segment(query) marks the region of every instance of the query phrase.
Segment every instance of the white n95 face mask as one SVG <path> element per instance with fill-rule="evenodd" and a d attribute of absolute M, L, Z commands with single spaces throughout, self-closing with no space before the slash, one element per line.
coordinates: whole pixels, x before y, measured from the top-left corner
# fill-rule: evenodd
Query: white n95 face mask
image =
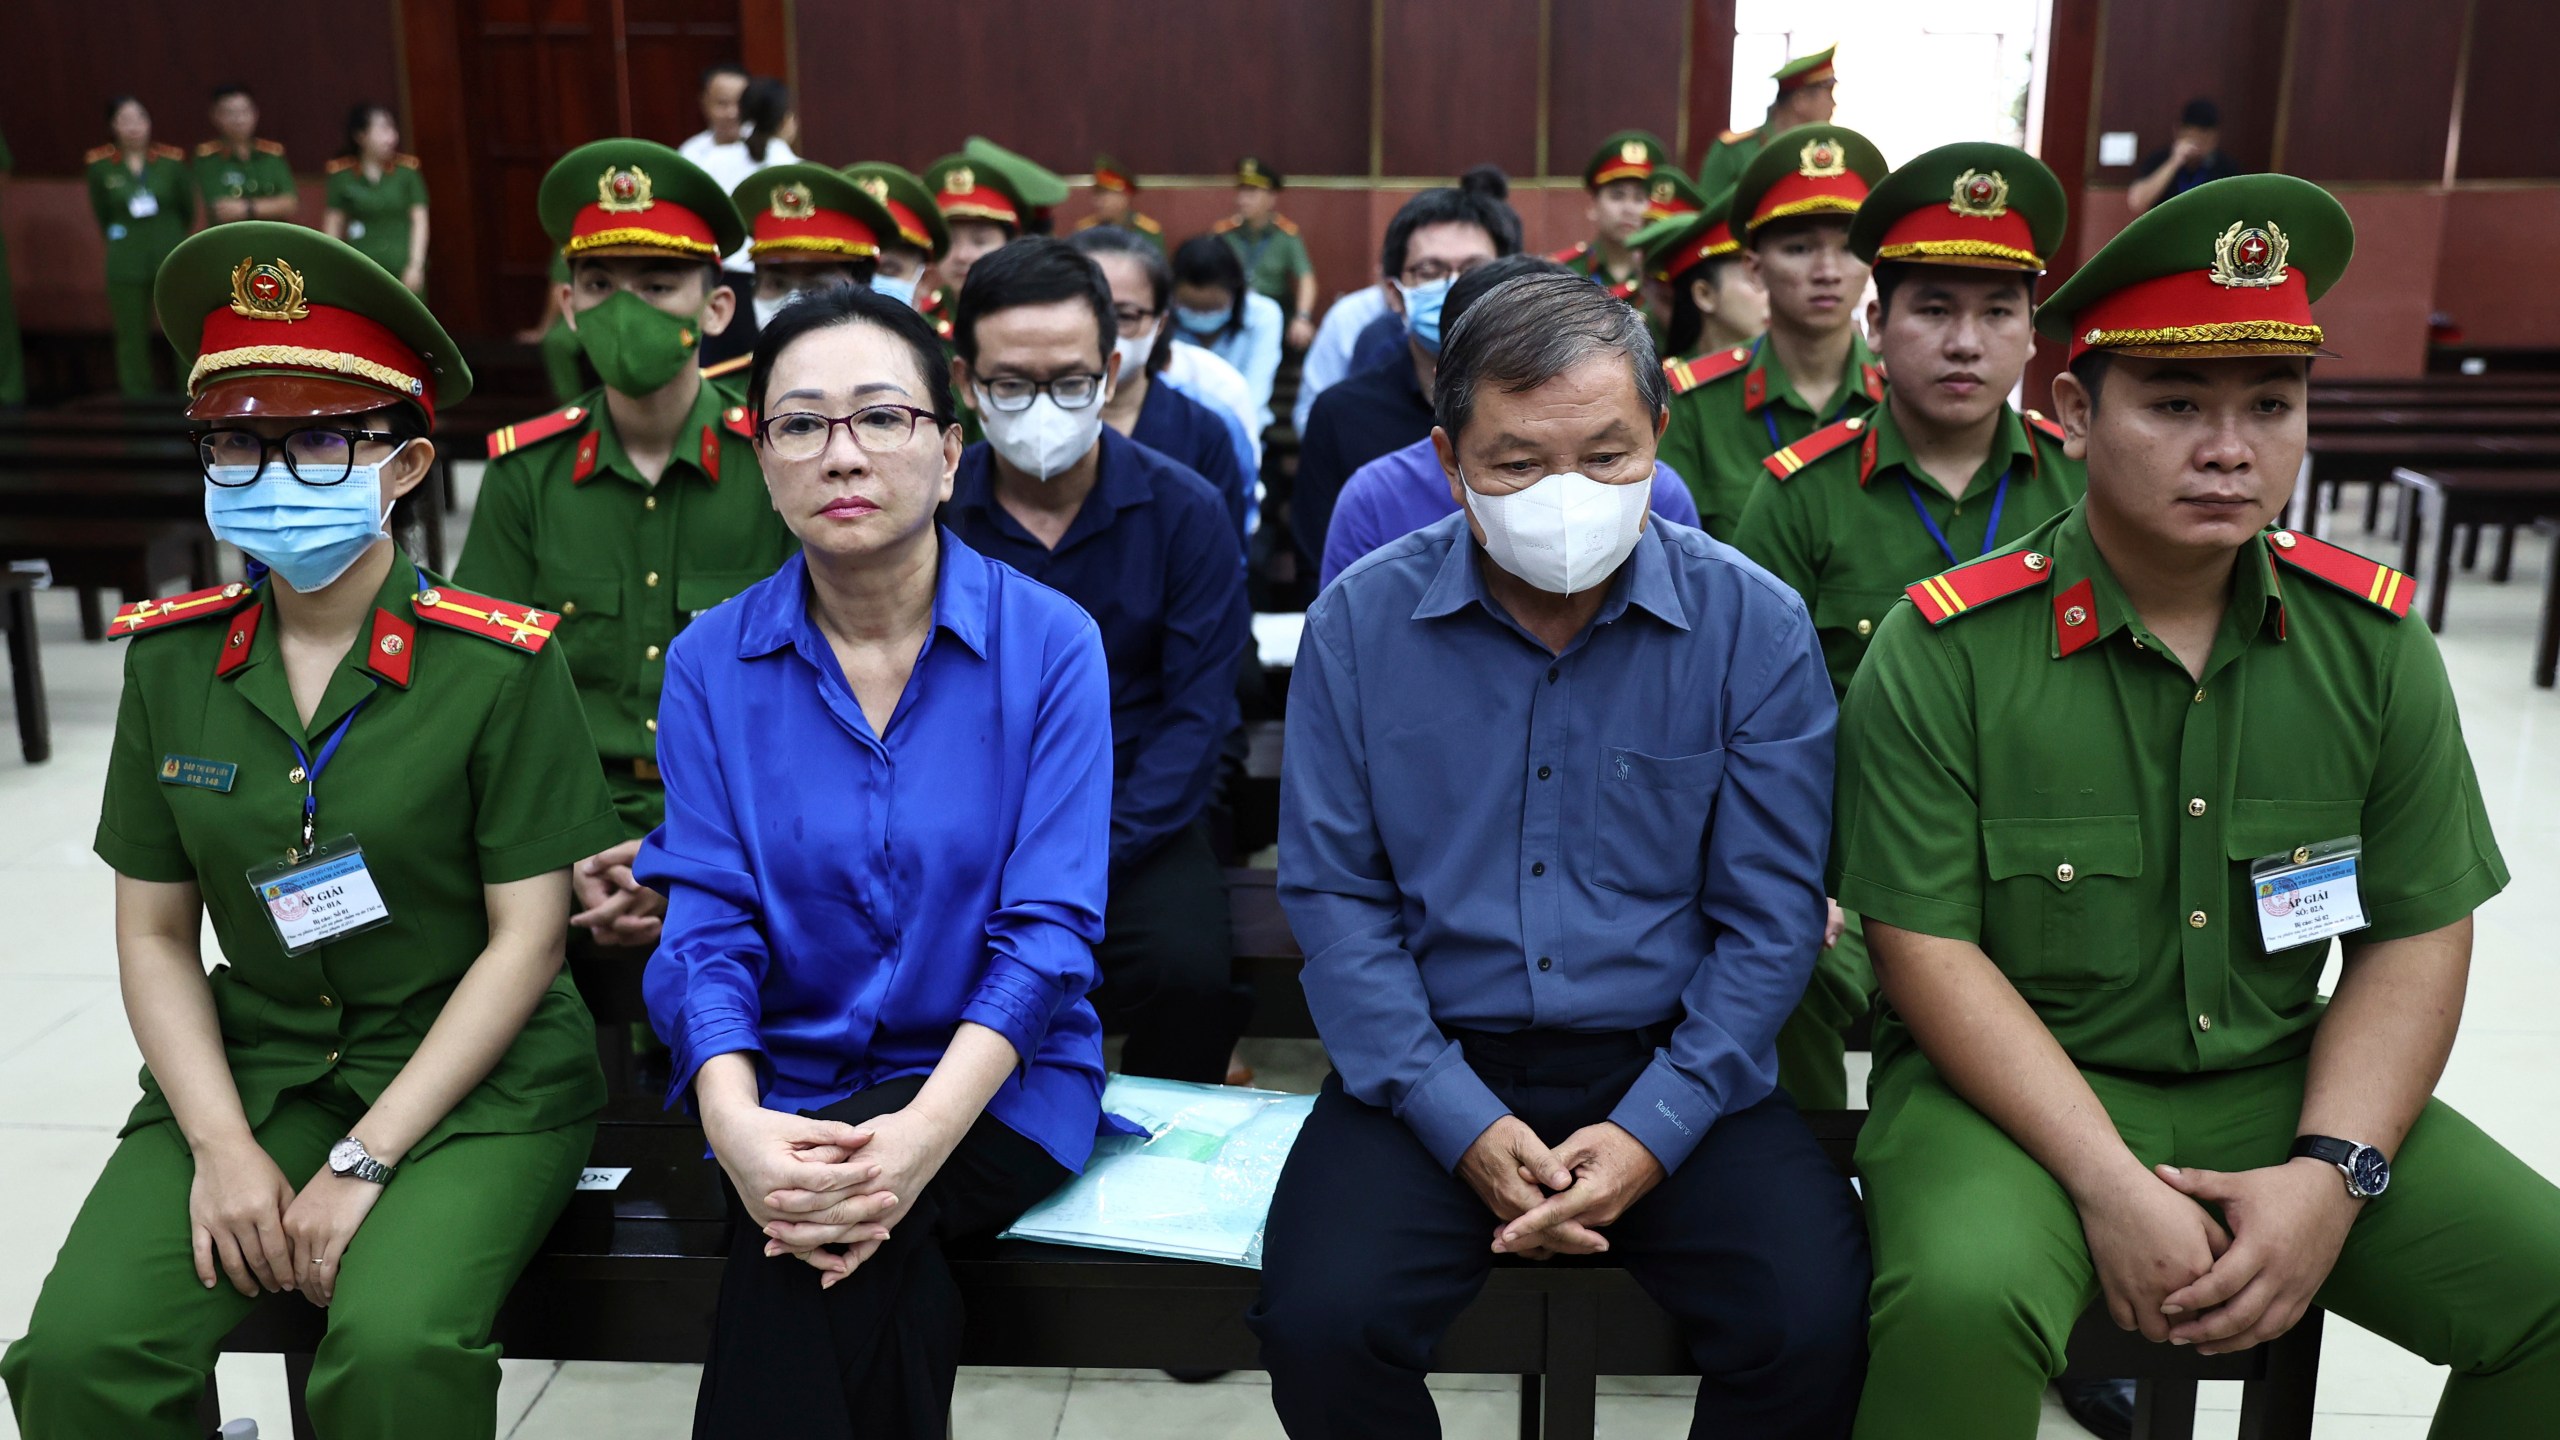
<path fill-rule="evenodd" d="M 996 410 L 981 391 L 979 420 L 991 448 L 1017 469 L 1046 482 L 1074 465 L 1093 449 L 1100 436 L 1104 398 L 1100 396 L 1081 410 L 1068 411 L 1043 392 L 1022 412 Z"/>
<path fill-rule="evenodd" d="M 1633 550 L 1649 507 L 1650 481 L 1608 485 L 1576 472 L 1546 475 L 1527 487 L 1503 495 L 1477 492 L 1461 478 L 1461 487 L 1485 534 L 1485 549 L 1496 565 L 1537 589 L 1562 595 L 1583 591 L 1611 575 Z"/>

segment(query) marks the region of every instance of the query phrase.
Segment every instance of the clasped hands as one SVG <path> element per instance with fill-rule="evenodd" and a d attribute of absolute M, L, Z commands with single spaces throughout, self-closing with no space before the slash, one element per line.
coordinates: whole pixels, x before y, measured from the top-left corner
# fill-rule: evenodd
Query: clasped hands
<path fill-rule="evenodd" d="M 2280 1338 L 2302 1318 L 2333 1267 L 2361 1204 L 2348 1194 L 2335 1167 L 2315 1160 L 2297 1159 L 2276 1166 L 2231 1173 L 2163 1165 L 2135 1174 L 2080 1203 L 2080 1218 L 2109 1312 L 2117 1326 L 2208 1355 L 2237 1352 Z"/>
<path fill-rule="evenodd" d="M 384 1188 L 380 1185 L 335 1174 L 325 1164 L 298 1192 L 258 1141 L 245 1134 L 198 1149 L 188 1204 L 195 1274 L 207 1290 L 225 1276 L 242 1296 L 253 1298 L 263 1291 L 297 1291 L 318 1307 L 331 1305 L 344 1254 Z"/>
<path fill-rule="evenodd" d="M 1601 1232 L 1665 1177 L 1661 1163 L 1627 1131 L 1608 1121 L 1585 1127 L 1551 1149 L 1517 1116 L 1505 1115 L 1479 1136 L 1460 1161 L 1457 1171 L 1499 1220 L 1492 1239 L 1492 1250 L 1541 1261 L 1558 1254 L 1596 1254 L 1607 1252 L 1610 1243 Z"/>
<path fill-rule="evenodd" d="M 666 906 L 665 896 L 637 882 L 633 870 L 642 842 L 634 838 L 576 863 L 572 868 L 573 893 L 579 909 L 570 919 L 571 927 L 588 929 L 597 944 L 620 946 L 654 945 L 659 937 Z"/>
<path fill-rule="evenodd" d="M 766 1240 L 767 1257 L 794 1256 L 821 1272 L 822 1290 L 842 1281 L 880 1248 L 949 1155 L 955 1141 L 910 1111 L 894 1111 L 854 1125 L 756 1107 L 703 1117 L 714 1153 Z"/>

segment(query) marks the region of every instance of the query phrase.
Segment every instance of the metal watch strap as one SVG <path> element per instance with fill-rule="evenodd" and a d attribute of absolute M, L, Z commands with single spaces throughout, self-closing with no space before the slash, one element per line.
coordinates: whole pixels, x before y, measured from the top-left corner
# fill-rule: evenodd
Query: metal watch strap
<path fill-rule="evenodd" d="M 357 1146 L 358 1157 L 353 1165 L 343 1173 L 346 1177 L 377 1185 L 387 1185 L 396 1172 L 396 1168 L 376 1160 L 356 1137 L 348 1136 L 341 1143 L 352 1141 Z"/>

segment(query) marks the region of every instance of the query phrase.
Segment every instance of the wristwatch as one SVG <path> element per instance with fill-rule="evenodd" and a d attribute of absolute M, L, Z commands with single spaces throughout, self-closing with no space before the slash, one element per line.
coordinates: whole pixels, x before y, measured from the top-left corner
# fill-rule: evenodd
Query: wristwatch
<path fill-rule="evenodd" d="M 379 1185 L 386 1185 L 396 1172 L 396 1168 L 372 1158 L 362 1140 L 350 1135 L 336 1142 L 328 1154 L 328 1166 L 333 1174 Z"/>
<path fill-rule="evenodd" d="M 2390 1162 L 2373 1147 L 2327 1136 L 2305 1135 L 2297 1138 L 2290 1151 L 2290 1158 L 2308 1157 L 2336 1167 L 2344 1175 L 2349 1195 L 2359 1199 L 2373 1199 L 2387 1191 L 2391 1176 Z"/>

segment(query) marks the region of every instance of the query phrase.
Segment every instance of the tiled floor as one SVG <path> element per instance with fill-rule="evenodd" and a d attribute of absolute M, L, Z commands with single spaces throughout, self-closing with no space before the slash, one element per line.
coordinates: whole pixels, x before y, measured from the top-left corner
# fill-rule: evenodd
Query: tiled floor
<path fill-rule="evenodd" d="M 138 1059 L 120 1013 L 111 945 L 109 872 L 87 852 L 118 689 L 119 650 L 80 642 L 68 594 L 41 598 L 57 748 L 51 764 L 25 768 L 0 730 L 0 993 L 0 1287 L 0 1341 L 19 1333 L 58 1240 L 111 1146 L 113 1131 L 131 1102 Z M 2532 554 L 2504 588 L 2467 576 L 2457 583 L 2444 645 L 2494 822 L 2519 887 L 2483 912 L 2467 1022 L 2440 1091 L 2548 1174 L 2560 1170 L 2560 982 L 2531 897 L 2560 863 L 2560 697 L 2530 688 L 2526 674 L 2542 560 Z M 1215 1440 L 1281 1436 L 1257 1374 L 1195 1388 L 1141 1372 L 969 1372 L 959 1384 L 957 1431 L 969 1440 Z M 691 1368 L 507 1362 L 498 1433 L 516 1440 L 671 1440 L 686 1435 L 695 1375 Z M 2322 1440 L 2418 1440 L 2442 1374 L 2333 1319 L 2321 1377 Z M 1676 1382 L 1615 1382 L 1601 1405 L 1601 1434 L 1626 1440 L 1685 1434 L 1687 1408 Z M 1516 1434 L 1504 1382 L 1460 1378 L 1436 1390 L 1452 1440 Z M 271 1438 L 287 1435 L 280 1362 L 237 1358 L 221 1367 L 228 1410 L 259 1419 Z M 2237 1386 L 2208 1386 L 2205 1437 L 2236 1433 Z M 1256 1053 L 1268 1080 L 1314 1078 L 1304 1051 Z M 2049 1405 L 2046 1437 L 2082 1434 Z M 16 1433 L 0 1413 L 0 1440 Z"/>

